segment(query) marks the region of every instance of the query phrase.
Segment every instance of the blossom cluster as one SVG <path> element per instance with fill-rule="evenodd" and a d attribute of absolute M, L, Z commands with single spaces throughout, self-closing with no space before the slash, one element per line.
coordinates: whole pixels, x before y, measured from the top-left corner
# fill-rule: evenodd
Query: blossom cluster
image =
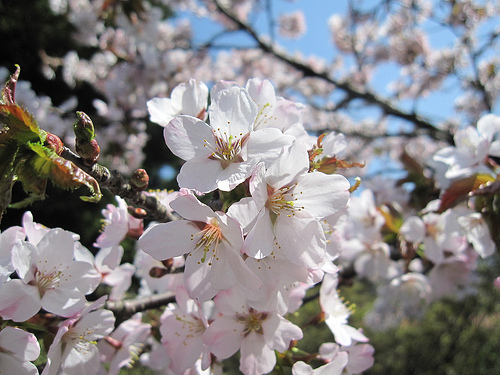
<path fill-rule="evenodd" d="M 499 242 L 494 231 L 500 217 L 495 204 L 499 188 L 500 117 L 493 114 L 499 93 L 498 58 L 485 53 L 499 41 L 495 30 L 487 42 L 480 44 L 479 32 L 486 21 L 500 13 L 498 5 L 473 6 L 473 1 L 457 2 L 437 13 L 428 1 L 387 3 L 387 18 L 363 9 L 353 10 L 353 19 L 334 14 L 328 19 L 333 45 L 341 55 L 329 63 L 317 58 L 289 57 L 252 31 L 250 22 L 259 2 L 252 0 L 196 1 L 182 0 L 158 2 L 180 12 L 188 11 L 222 24 L 226 36 L 239 28 L 253 38 L 261 49 L 245 48 L 213 55 L 192 47 L 193 31 L 187 19 L 166 20 L 157 2 L 144 2 L 140 13 L 111 12 L 113 2 L 82 0 L 49 1 L 54 12 L 66 15 L 75 28 L 74 39 L 95 53 L 86 60 L 72 50 L 59 60 L 42 54 L 44 75 L 50 79 L 61 72 L 69 87 L 87 82 L 102 96 L 92 103 L 107 126 L 98 130 L 102 163 L 130 174 L 144 159 L 147 120 L 162 127 L 166 147 L 183 162 L 176 192 L 147 192 L 157 198 L 176 220 L 160 223 L 144 221 L 139 215 L 132 216 L 126 200 L 116 195 L 117 206 L 110 204 L 102 211 L 104 226 L 91 251 L 83 246 L 77 233 L 39 225 L 28 210 L 21 226 L 11 227 L 0 233 L 0 374 L 114 374 L 136 362 L 166 375 L 222 374 L 222 361 L 239 352 L 241 373 L 255 375 L 270 373 L 277 365 L 276 352 L 289 359 L 293 374 L 358 374 L 372 366 L 374 350 L 364 332 L 348 324 L 353 308 L 340 297 L 339 285 L 354 276 L 372 283 L 378 292 L 372 309 L 365 315 L 365 325 L 374 330 L 395 326 L 404 319 L 419 318 L 431 302 L 444 296 L 460 297 L 474 292 L 478 262 L 493 255 Z M 332 333 L 332 342 L 323 343 L 315 357 L 322 364 L 314 369 L 294 355 L 304 333 L 293 321 L 309 290 L 318 289 L 322 321 Z M 54 109 L 49 98 L 35 95 L 28 82 L 18 81 L 16 102 L 31 111 L 42 128 L 59 135 L 67 146 L 74 146 L 65 114 L 78 106 L 74 97 Z M 462 117 L 451 115 L 435 128 L 419 116 L 421 99 L 440 91 L 449 80 L 461 82 L 461 93 L 452 105 Z M 413 101 L 415 112 L 407 113 L 370 91 L 379 67 L 398 66 L 398 73 L 387 82 L 393 98 Z M 370 168 L 360 168 L 376 154 L 385 154 L 410 173 L 401 180 L 368 178 Z M 144 309 L 122 315 L 116 307 L 132 295 L 141 301 L 168 295 L 168 305 L 152 318 Z M 448 48 L 435 49 L 426 31 L 428 21 L 440 18 L 458 39 Z M 307 28 L 301 11 L 279 16 L 278 34 L 285 38 L 302 38 Z M 355 99 L 365 100 L 382 110 L 380 119 L 359 119 Z M 422 183 L 431 192 L 417 205 L 415 192 L 405 182 Z M 135 261 L 124 261 L 123 239 L 134 238 Z M 394 115 L 415 123 L 396 130 L 386 117 Z M 308 106 L 283 98 L 284 94 L 314 105 Z M 0 67 L 0 79 L 6 80 L 7 71 Z M 132 291 L 135 279 L 139 285 L 137 297 Z M 218 35 L 207 44 L 217 45 Z M 322 129 L 338 130 L 320 135 Z M 343 90 L 342 98 L 331 93 Z M 271 81 L 253 77 L 273 77 Z"/>

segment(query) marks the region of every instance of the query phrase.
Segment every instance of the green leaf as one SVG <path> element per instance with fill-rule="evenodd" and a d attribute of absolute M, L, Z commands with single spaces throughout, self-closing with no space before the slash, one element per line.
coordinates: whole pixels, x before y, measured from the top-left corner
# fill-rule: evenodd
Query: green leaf
<path fill-rule="evenodd" d="M 29 165 L 33 173 L 39 178 L 50 178 L 55 185 L 65 189 L 75 189 L 81 186 L 86 186 L 91 192 L 91 197 L 81 197 L 82 200 L 92 202 L 98 202 L 102 196 L 99 185 L 96 180 L 70 161 L 59 156 L 52 150 L 38 143 L 27 144 L 35 154 L 29 158 Z"/>
<path fill-rule="evenodd" d="M 40 129 L 35 119 L 28 111 L 16 104 L 0 104 L 0 123 L 5 126 L 4 132 L 10 135 L 10 137 L 20 144 L 24 144 L 28 142 L 44 142 L 46 137 L 46 133 L 44 130 Z"/>
<path fill-rule="evenodd" d="M 15 181 L 15 161 L 18 149 L 17 145 L 14 141 L 8 140 L 4 133 L 0 133 L 0 222 L 4 212 L 11 202 L 12 192 L 12 187 Z"/>

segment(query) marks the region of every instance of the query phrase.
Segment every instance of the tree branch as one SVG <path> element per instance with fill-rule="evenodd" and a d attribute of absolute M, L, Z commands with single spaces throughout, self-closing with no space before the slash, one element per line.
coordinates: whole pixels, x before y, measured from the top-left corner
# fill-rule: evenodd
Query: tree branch
<path fill-rule="evenodd" d="M 390 115 L 404 120 L 413 123 L 416 127 L 426 131 L 430 136 L 438 140 L 443 140 L 453 145 L 453 136 L 448 132 L 438 128 L 426 119 L 413 112 L 409 113 L 395 106 L 387 100 L 367 90 L 361 91 L 355 88 L 348 81 L 339 81 L 330 76 L 327 72 L 318 72 L 308 65 L 293 59 L 285 54 L 278 51 L 271 45 L 262 40 L 252 27 L 240 20 L 219 4 L 218 0 L 213 0 L 218 10 L 236 24 L 240 30 L 245 31 L 257 44 L 260 49 L 266 53 L 273 55 L 277 59 L 298 70 L 306 77 L 313 77 L 322 79 L 332 84 L 343 91 L 349 96 L 354 98 L 361 99 L 380 108 L 386 115 Z"/>
<path fill-rule="evenodd" d="M 101 188 L 105 188 L 113 194 L 122 197 L 131 205 L 142 208 L 148 213 L 146 218 L 160 222 L 167 222 L 177 219 L 154 196 L 144 193 L 146 192 L 134 190 L 130 184 L 118 170 L 111 170 L 101 165 L 95 164 L 91 167 L 85 165 L 82 158 L 66 147 L 65 147 L 61 155 L 64 158 L 71 161 L 80 168 L 95 179 L 99 184 Z"/>
<path fill-rule="evenodd" d="M 126 320 L 136 313 L 164 306 L 175 301 L 175 294 L 171 292 L 167 292 L 150 296 L 133 300 L 109 301 L 106 303 L 105 308 L 112 311 L 120 320 Z"/>

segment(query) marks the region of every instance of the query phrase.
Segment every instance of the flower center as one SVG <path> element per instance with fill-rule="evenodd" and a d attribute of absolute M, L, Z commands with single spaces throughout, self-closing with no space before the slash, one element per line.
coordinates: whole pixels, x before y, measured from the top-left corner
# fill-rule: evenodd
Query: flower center
<path fill-rule="evenodd" d="M 248 135 L 239 134 L 239 136 L 230 135 L 218 128 L 217 130 L 213 130 L 215 142 L 215 146 L 213 146 L 206 140 L 204 140 L 204 146 L 213 152 L 209 157 L 211 159 L 220 161 L 223 168 L 225 169 L 231 162 L 240 162 L 244 161 L 243 157 L 240 155 L 242 148 L 248 137 Z"/>
<path fill-rule="evenodd" d="M 54 266 L 52 270 L 44 270 L 41 266 L 41 261 L 35 272 L 35 279 L 30 282 L 29 284 L 37 287 L 42 297 L 46 291 L 50 289 L 54 289 L 59 287 L 60 281 L 64 276 L 63 271 Z M 59 266 L 62 266 L 62 262 Z"/>
<path fill-rule="evenodd" d="M 237 317 L 237 321 L 244 324 L 245 326 L 243 334 L 246 338 L 251 332 L 255 332 L 259 334 L 263 334 L 263 330 L 262 323 L 267 317 L 267 312 L 259 312 L 250 307 L 249 314 L 245 315 L 240 315 Z"/>
<path fill-rule="evenodd" d="M 288 217 L 295 216 L 297 212 L 299 212 L 305 209 L 305 207 L 296 205 L 298 197 L 303 192 L 294 192 L 294 188 L 298 184 L 296 183 L 291 186 L 287 187 L 283 187 L 275 191 L 268 185 L 268 201 L 266 206 L 268 207 L 270 211 L 279 216 L 283 213 L 287 215 Z"/>
<path fill-rule="evenodd" d="M 198 241 L 195 246 L 195 250 L 201 249 L 203 251 L 203 255 L 200 261 L 201 263 L 205 262 L 207 257 L 207 253 L 212 252 L 212 256 L 216 256 L 218 245 L 222 242 L 223 236 L 217 220 L 215 218 L 211 218 L 209 223 L 205 223 L 205 225 L 201 231 L 197 235 L 193 234 L 191 236 L 191 241 L 194 241 L 195 236 L 200 235 L 201 233 L 201 237 Z M 211 265 L 211 262 L 207 264 Z"/>

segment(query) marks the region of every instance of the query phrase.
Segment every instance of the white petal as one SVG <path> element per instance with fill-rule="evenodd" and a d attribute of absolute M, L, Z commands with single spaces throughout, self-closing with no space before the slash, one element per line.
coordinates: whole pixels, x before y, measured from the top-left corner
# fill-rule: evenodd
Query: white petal
<path fill-rule="evenodd" d="M 6 353 L 2 353 L 0 350 L 0 373 L 8 375 L 38 375 L 38 371 L 35 365 L 29 362 L 22 361 L 22 362 L 17 359 L 13 356 Z"/>
<path fill-rule="evenodd" d="M 275 352 L 265 345 L 262 335 L 254 332 L 251 332 L 242 342 L 240 351 L 241 355 L 239 368 L 242 373 L 247 374 L 262 374 L 269 373 L 274 367 L 276 363 L 276 357 Z"/>
<path fill-rule="evenodd" d="M 206 193 L 215 190 L 217 186 L 218 175 L 223 171 L 220 161 L 210 159 L 207 157 L 203 156 L 198 158 L 194 158 L 185 163 L 182 167 L 177 179 L 180 187 L 183 188 L 193 189 L 201 193 Z"/>
<path fill-rule="evenodd" d="M 32 317 L 39 311 L 41 306 L 40 297 L 38 290 L 36 287 L 24 284 L 20 279 L 14 279 L 5 283 L 0 291 L 0 315 L 5 319 L 10 319 L 19 322 L 25 321 Z"/>
<path fill-rule="evenodd" d="M 237 352 L 241 345 L 243 338 L 242 330 L 244 325 L 236 322 L 236 319 L 222 316 L 214 320 L 209 326 L 205 332 L 203 339 L 209 350 L 220 359 L 224 359 L 228 358 Z"/>
<path fill-rule="evenodd" d="M 286 257 L 296 264 L 312 268 L 316 268 L 324 261 L 326 252 L 326 239 L 322 228 L 319 222 L 313 219 L 293 217 L 288 218 L 282 215 L 276 220 L 275 227 L 276 241 Z"/>
<path fill-rule="evenodd" d="M 183 220 L 178 220 L 172 222 L 157 224 L 147 229 L 138 241 L 139 247 L 154 258 L 158 260 L 162 260 L 172 258 L 193 251 L 196 244 L 192 241 L 192 236 L 201 230 L 189 221 Z"/>
<path fill-rule="evenodd" d="M 295 142 L 292 146 L 284 148 L 282 153 L 271 166 L 267 169 L 265 178 L 268 185 L 272 186 L 273 188 L 278 189 L 291 183 L 295 179 L 297 175 L 307 172 L 309 168 L 309 157 L 305 146 L 300 142 Z"/>
<path fill-rule="evenodd" d="M 346 205 L 350 195 L 349 190 L 350 185 L 347 179 L 343 176 L 336 174 L 329 175 L 318 172 L 304 174 L 300 177 L 296 186 L 293 190 L 294 194 L 297 198 L 296 202 L 298 206 L 303 206 L 307 212 L 316 218 L 320 219 L 336 213 Z"/>
<path fill-rule="evenodd" d="M 40 347 L 36 338 L 33 334 L 27 332 L 21 329 L 7 326 L 0 333 L 0 346 L 4 351 L 11 352 L 17 359 L 25 361 L 33 361 L 37 359 L 40 354 Z"/>
<path fill-rule="evenodd" d="M 198 156 L 209 156 L 211 152 L 205 145 L 206 141 L 213 142 L 213 136 L 211 128 L 204 122 L 194 117 L 181 115 L 174 118 L 164 129 L 164 137 L 167 145 L 172 152 L 177 156 L 186 161 Z"/>
<path fill-rule="evenodd" d="M 51 289 L 45 292 L 45 293 L 41 300 L 41 304 L 44 309 L 63 317 L 70 317 L 80 312 L 84 309 L 86 300 L 83 294 L 79 291 L 75 289 L 74 290 L 62 289 Z"/>
<path fill-rule="evenodd" d="M 169 98 L 163 98 L 157 97 L 152 99 L 147 102 L 147 106 L 150 116 L 150 121 L 158 124 L 162 126 L 166 126 L 176 115 L 180 114 L 180 107 L 178 103 Z"/>
<path fill-rule="evenodd" d="M 226 135 L 240 136 L 250 133 L 253 129 L 253 124 L 258 112 L 257 106 L 250 96 L 246 89 L 234 86 L 220 91 L 212 98 L 212 102 L 210 106 L 209 114 L 211 125 L 214 130 L 220 129 L 228 134 Z"/>

